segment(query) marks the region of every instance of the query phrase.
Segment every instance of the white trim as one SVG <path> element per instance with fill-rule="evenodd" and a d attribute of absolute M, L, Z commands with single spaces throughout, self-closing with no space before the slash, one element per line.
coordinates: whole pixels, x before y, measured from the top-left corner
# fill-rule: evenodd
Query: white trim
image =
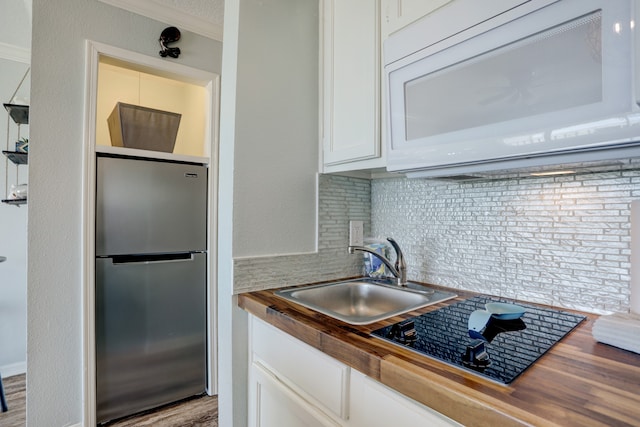
<path fill-rule="evenodd" d="M 207 285 L 208 305 L 208 334 L 209 346 L 207 392 L 211 394 L 217 393 L 217 309 L 217 275 L 218 153 L 219 99 L 220 75 L 200 70 L 180 64 L 166 61 L 89 40 L 87 40 L 85 58 L 85 100 L 83 182 L 83 258 L 82 265 L 83 287 L 83 308 L 83 426 L 96 425 L 95 332 L 95 232 L 94 228 L 95 208 L 95 158 L 98 151 L 114 152 L 108 147 L 96 147 L 95 133 L 96 103 L 98 76 L 98 66 L 101 59 L 119 62 L 126 66 L 181 81 L 199 85 L 206 88 L 208 93 L 208 107 L 211 113 L 207 117 L 205 137 L 211 142 L 205 148 L 206 157 L 182 156 L 197 162 L 210 159 L 209 166 L 209 229 L 208 246 L 209 268 Z M 128 150 L 127 154 L 143 152 L 148 158 L 152 152 L 141 150 Z M 168 158 L 176 159 L 181 156 L 167 154 Z"/>
<path fill-rule="evenodd" d="M 205 157 L 177 154 L 171 153 L 121 147 L 108 146 L 103 145 L 96 145 L 95 149 L 96 153 L 100 153 L 125 156 L 148 158 L 154 159 L 167 160 L 205 164 L 209 164 L 209 157 Z M 208 93 L 212 93 L 209 89 Z M 205 135 L 205 139 L 209 136 Z"/>
<path fill-rule="evenodd" d="M 107 59 L 112 61 L 117 64 L 129 66 L 137 71 L 148 72 L 162 77 L 171 78 L 188 83 L 205 86 L 215 79 L 215 74 L 184 65 L 176 62 L 170 62 L 159 58 L 148 56 L 135 52 L 97 42 L 89 41 L 95 48 L 100 55 L 104 55 L 103 59 Z"/>
<path fill-rule="evenodd" d="M 83 250 L 84 258 L 82 264 L 83 287 L 82 285 L 83 303 L 82 311 L 83 315 L 82 333 L 83 339 L 83 425 L 87 426 L 96 425 L 96 392 L 95 319 L 95 229 L 94 225 L 95 211 L 95 123 L 97 98 L 98 65 L 101 48 L 87 40 L 85 56 L 85 103 L 84 140 L 83 149 L 84 153 L 83 170 L 84 175 L 82 192 L 83 196 Z"/>
<path fill-rule="evenodd" d="M 21 374 L 25 374 L 27 370 L 27 361 L 23 361 L 6 365 L 0 366 L 0 373 L 3 378 L 7 378 L 12 376 Z"/>
<path fill-rule="evenodd" d="M 208 240 L 208 272 L 209 276 L 208 281 L 207 296 L 208 347 L 207 370 L 208 374 L 207 385 L 207 394 L 212 395 L 218 394 L 218 329 L 217 314 L 218 294 L 217 289 L 218 259 L 217 255 L 218 249 L 218 229 L 217 225 L 218 209 L 218 171 L 219 121 L 220 99 L 220 76 L 216 75 L 207 86 L 209 93 L 209 107 L 211 123 L 207 128 L 206 138 L 212 142 L 207 153 L 210 157 L 209 176 L 209 215 Z"/>
<path fill-rule="evenodd" d="M 31 58 L 31 49 L 0 42 L 0 58 L 22 63 L 30 64 Z"/>
<path fill-rule="evenodd" d="M 210 21 L 195 15 L 187 13 L 177 8 L 170 7 L 164 4 L 160 4 L 151 0 L 98 0 L 104 3 L 153 19 L 190 31 L 215 40 L 222 41 L 223 37 L 223 27 Z"/>

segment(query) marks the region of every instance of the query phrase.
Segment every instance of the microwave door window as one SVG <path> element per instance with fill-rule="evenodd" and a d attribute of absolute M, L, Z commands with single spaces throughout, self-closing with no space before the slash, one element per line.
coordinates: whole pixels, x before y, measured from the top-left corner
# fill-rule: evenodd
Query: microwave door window
<path fill-rule="evenodd" d="M 404 86 L 405 98 L 405 137 L 409 141 L 473 129 L 476 131 L 483 126 L 544 115 L 552 122 L 554 117 L 554 112 L 578 108 L 603 102 L 603 72 L 601 46 L 602 22 L 601 12 L 597 11 L 479 55 L 475 57 L 406 82 Z"/>

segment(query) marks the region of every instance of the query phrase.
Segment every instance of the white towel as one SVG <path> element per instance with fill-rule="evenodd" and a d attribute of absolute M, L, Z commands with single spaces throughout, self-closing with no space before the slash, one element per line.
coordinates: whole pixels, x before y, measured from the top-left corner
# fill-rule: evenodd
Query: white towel
<path fill-rule="evenodd" d="M 637 353 L 640 353 L 640 314 L 630 313 L 617 313 L 610 315 L 602 316 L 595 321 L 592 330 L 592 335 L 597 341 Z"/>

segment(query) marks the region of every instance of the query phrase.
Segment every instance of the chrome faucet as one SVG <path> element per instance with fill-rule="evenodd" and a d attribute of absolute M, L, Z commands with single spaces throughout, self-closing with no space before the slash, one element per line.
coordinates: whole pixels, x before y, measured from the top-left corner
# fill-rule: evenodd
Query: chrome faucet
<path fill-rule="evenodd" d="M 399 246 L 395 240 L 391 238 L 387 238 L 387 239 L 394 249 L 396 253 L 396 260 L 395 265 L 382 255 L 368 248 L 359 246 L 348 246 L 348 252 L 353 255 L 356 251 L 360 251 L 369 253 L 380 259 L 396 278 L 396 284 L 399 286 L 406 286 L 407 281 L 406 276 L 406 263 L 402 252 Z"/>

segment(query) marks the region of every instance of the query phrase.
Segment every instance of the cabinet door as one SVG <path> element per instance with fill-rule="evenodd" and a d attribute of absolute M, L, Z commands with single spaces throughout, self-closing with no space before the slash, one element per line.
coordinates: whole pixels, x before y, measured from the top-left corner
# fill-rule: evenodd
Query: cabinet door
<path fill-rule="evenodd" d="M 420 426 L 445 427 L 462 426 L 449 418 L 394 391 L 356 371 L 352 369 L 351 380 L 351 422 L 350 426 L 355 427 Z"/>
<path fill-rule="evenodd" d="M 325 413 L 344 419 L 348 419 L 348 393 L 350 368 L 327 355 L 252 316 L 250 325 L 251 343 L 251 359 L 253 363 L 265 366 L 278 377 L 281 382 L 318 408 L 322 408 Z"/>
<path fill-rule="evenodd" d="M 396 31 L 404 27 L 435 10 L 448 3 L 453 0 L 382 0 L 383 4 L 382 9 L 383 17 L 381 26 L 383 38 Z"/>
<path fill-rule="evenodd" d="M 259 363 L 253 363 L 251 366 L 249 394 L 249 426 L 254 427 L 333 427 L 340 426 L 318 409 L 310 404 L 283 383 L 272 373 Z"/>
<path fill-rule="evenodd" d="M 322 25 L 323 39 L 323 136 L 324 165 L 332 165 L 380 157 L 380 19 L 379 0 L 324 0 Z"/>

